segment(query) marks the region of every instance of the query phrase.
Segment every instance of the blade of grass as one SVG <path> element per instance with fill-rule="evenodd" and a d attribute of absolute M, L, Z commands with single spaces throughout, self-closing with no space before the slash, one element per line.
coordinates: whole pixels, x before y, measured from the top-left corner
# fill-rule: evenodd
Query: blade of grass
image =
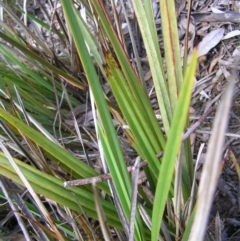
<path fill-rule="evenodd" d="M 27 230 L 26 226 L 25 226 L 23 221 L 20 215 L 19 214 L 18 209 L 12 200 L 12 199 L 9 194 L 6 187 L 5 186 L 2 180 L 1 180 L 2 178 L 0 177 L 0 187 L 11 209 L 14 214 L 17 221 L 22 232 L 24 236 L 26 241 L 31 241 L 29 233 Z"/>
<path fill-rule="evenodd" d="M 10 7 L 6 5 L 2 0 L 0 3 L 0 4 L 9 15 L 9 16 L 17 25 L 21 27 L 22 31 L 23 30 L 27 37 L 29 37 L 29 36 L 36 41 L 36 43 L 44 49 L 45 53 L 51 54 L 51 52 L 47 47 L 45 43 L 45 42 L 39 40 L 37 36 L 36 36 L 24 25 L 22 21 L 19 21 L 19 20 L 18 16 L 14 13 Z M 7 23 L 11 26 L 10 22 Z M 12 27 L 11 29 L 13 29 Z"/>
<path fill-rule="evenodd" d="M 73 170 L 81 176 L 84 177 L 89 177 L 97 175 L 96 171 L 92 169 L 82 161 L 81 161 L 72 155 L 66 150 L 61 147 L 60 145 L 56 144 L 49 140 L 41 134 L 21 121 L 7 113 L 7 112 L 1 109 L 0 110 L 0 116 L 4 119 L 14 127 L 23 133 L 24 133 L 24 135 L 30 139 L 35 143 L 41 147 L 47 152 L 59 161 L 59 162 Z M 100 184 L 105 191 L 109 192 L 109 191 L 105 184 Z"/>
<path fill-rule="evenodd" d="M 159 47 L 157 43 L 157 37 L 155 23 L 153 18 L 152 7 L 150 6 L 151 2 L 149 1 L 145 1 L 146 6 L 146 10 L 144 4 L 139 4 L 139 0 L 133 0 L 132 2 L 141 32 L 147 53 L 148 58 L 151 71 L 153 79 L 158 102 L 165 131 L 167 135 L 168 135 L 172 118 L 171 106 L 166 85 L 165 74 L 162 66 L 162 62 Z M 146 14 L 151 14 L 149 15 Z"/>
<path fill-rule="evenodd" d="M 124 79 L 121 72 L 117 66 L 117 65 L 110 53 L 107 53 L 106 59 L 109 69 L 106 69 L 108 80 L 110 85 L 122 111 L 126 119 L 131 131 L 134 135 L 134 142 L 137 147 L 135 146 L 136 150 L 142 149 L 140 155 L 143 153 L 144 154 L 143 159 L 147 159 L 153 174 L 157 179 L 158 172 L 160 165 L 155 153 L 158 153 L 160 150 L 158 140 L 154 138 L 154 135 L 149 135 L 150 131 L 147 124 L 147 121 L 142 114 L 138 107 L 138 104 L 132 96 L 127 84 Z M 164 146 L 165 139 L 160 143 Z"/>
<path fill-rule="evenodd" d="M 92 184 L 93 188 L 95 204 L 99 220 L 102 232 L 103 232 L 103 236 L 105 240 L 113 241 L 113 237 L 112 237 L 110 229 L 106 222 L 106 219 L 105 214 L 100 202 L 99 197 L 98 191 L 97 191 L 95 183 Z"/>
<path fill-rule="evenodd" d="M 30 58 L 31 58 L 35 61 L 37 61 L 44 66 L 53 71 L 55 75 L 62 77 L 65 81 L 73 85 L 74 86 L 84 90 L 88 89 L 84 85 L 72 76 L 66 73 L 60 69 L 50 63 L 39 56 L 35 53 L 29 50 L 25 47 L 12 39 L 1 32 L 0 33 L 0 38 L 1 38 L 21 51 Z"/>
<path fill-rule="evenodd" d="M 15 160 L 22 172 L 36 192 L 58 203 L 78 212 L 79 212 L 79 207 L 76 202 L 76 198 L 80 203 L 86 213 L 92 218 L 97 219 L 95 207 L 93 194 L 85 188 L 79 188 L 73 187 L 66 190 L 63 186 L 63 181 L 58 178 L 52 176 L 48 174 L 42 172 L 16 159 Z M 2 152 L 0 152 L 0 174 L 9 178 L 15 182 L 24 185 L 20 179 L 16 173 L 10 165 L 9 162 Z M 101 203 L 110 225 L 120 228 L 121 227 L 114 205 L 108 201 L 101 199 Z M 74 195 L 70 194 L 74 192 Z"/>
<path fill-rule="evenodd" d="M 232 98 L 233 91 L 235 83 L 238 79 L 237 71 L 235 69 L 231 75 L 228 79 L 228 85 L 224 96 L 218 108 L 216 116 L 214 121 L 212 133 L 208 146 L 206 157 L 203 168 L 199 187 L 197 200 L 196 207 L 196 212 L 194 222 L 190 234 L 189 241 L 197 240 L 202 241 L 204 237 L 206 230 L 208 219 L 216 188 L 220 170 L 220 164 L 224 142 L 225 134 L 229 118 L 228 114 L 230 109 Z"/>
<path fill-rule="evenodd" d="M 122 189 L 122 192 L 124 196 L 124 198 L 120 199 L 123 210 L 125 209 L 129 210 L 129 213 L 124 213 L 128 221 L 130 221 L 130 209 L 131 207 L 130 200 L 128 197 L 128 192 L 130 189 L 130 187 L 128 191 L 125 187 L 123 175 L 119 169 L 118 164 L 118 163 L 114 161 L 110 161 L 108 160 L 113 160 L 114 157 L 108 142 L 107 142 L 106 138 L 103 133 L 103 132 L 100 127 L 99 130 L 99 136 L 101 137 L 103 150 L 108 164 L 109 170 L 110 170 L 117 193 L 119 189 Z M 142 225 L 139 214 L 137 214 L 136 221 L 137 219 L 137 223 L 135 223 L 135 228 L 136 228 L 135 232 L 135 236 L 137 240 L 144 240 L 143 226 Z M 125 178 L 129 179 L 129 175 Z"/>
<path fill-rule="evenodd" d="M 180 90 L 183 78 L 182 75 L 182 69 L 181 64 L 180 51 L 178 33 L 176 14 L 175 8 L 175 4 L 174 0 L 161 0 L 160 3 L 161 16 L 162 26 L 162 31 L 164 43 L 164 47 L 165 51 L 165 56 L 167 68 L 168 82 L 167 80 L 168 85 L 169 97 L 170 97 L 172 112 L 174 112 L 178 99 L 178 93 Z"/>
<path fill-rule="evenodd" d="M 40 199 L 21 170 L 17 164 L 14 160 L 9 152 L 3 143 L 0 142 L 0 146 L 1 150 L 3 150 L 4 153 L 12 167 L 19 177 L 24 184 L 24 185 L 27 189 L 37 204 L 49 224 L 53 229 L 56 234 L 57 238 L 64 241 L 64 239 L 60 232 L 59 231 L 56 226 L 53 222 L 50 215 L 46 208 L 42 203 Z"/>
<path fill-rule="evenodd" d="M 101 125 L 102 131 L 100 136 L 101 141 L 106 144 L 106 150 L 108 150 L 109 156 L 105 159 L 107 160 L 110 172 L 111 172 L 114 185 L 117 185 L 120 181 L 122 189 L 115 187 L 124 212 L 127 218 L 130 219 L 130 201 L 131 185 L 121 147 L 114 128 L 113 124 L 107 105 L 106 101 L 93 64 L 84 41 L 80 26 L 77 24 L 79 23 L 77 19 L 78 17 L 71 2 L 62 1 L 62 4 L 65 15 L 73 36 L 76 46 L 78 52 L 84 68 L 97 108 L 101 121 Z M 144 240 L 144 237 L 141 237 L 138 232 L 135 238 L 138 240 Z M 117 164 L 117 170 L 113 167 Z M 120 176 L 117 174 L 119 173 L 123 174 Z M 139 227 L 138 230 L 142 230 Z"/>
<path fill-rule="evenodd" d="M 196 68 L 197 60 L 197 53 L 194 51 L 192 61 L 187 69 L 182 88 L 180 94 L 178 103 L 175 111 L 171 128 L 165 150 L 158 178 L 157 188 L 156 189 L 152 217 L 152 234 L 151 241 L 157 241 L 158 239 L 161 222 L 171 184 L 173 176 L 174 168 L 177 157 L 181 144 L 183 131 L 186 123 L 193 85 Z"/>
<path fill-rule="evenodd" d="M 145 117 L 149 124 L 149 128 L 152 128 L 152 131 L 157 138 L 159 138 L 158 142 L 162 142 L 160 140 L 161 137 L 163 140 L 163 135 L 159 127 L 158 121 L 155 116 L 150 102 L 143 88 L 139 79 L 133 69 L 128 57 L 123 48 L 121 43 L 116 34 L 112 23 L 107 14 L 102 1 L 98 0 L 91 0 L 94 7 L 100 19 L 105 32 L 111 43 L 114 50 L 114 54 L 116 54 L 118 63 L 122 72 L 125 77 L 125 79 L 129 86 L 131 90 L 133 96 L 138 103 L 138 107 L 141 112 Z"/>

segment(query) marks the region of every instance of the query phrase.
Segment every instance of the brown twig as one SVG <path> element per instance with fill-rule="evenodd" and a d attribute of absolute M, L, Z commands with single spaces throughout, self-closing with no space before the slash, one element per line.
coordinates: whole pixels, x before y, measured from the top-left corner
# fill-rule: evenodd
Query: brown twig
<path fill-rule="evenodd" d="M 92 184 L 94 182 L 101 182 L 105 180 L 111 179 L 111 175 L 110 173 L 106 173 L 95 177 L 86 178 L 84 179 L 80 179 L 69 181 L 64 182 L 64 186 L 65 188 L 73 186 L 79 186 L 83 185 Z M 144 162 L 139 163 L 139 168 L 141 168 L 148 165 L 148 162 L 146 161 L 142 161 Z M 134 166 L 129 166 L 127 169 L 129 173 L 133 171 Z M 157 158 L 161 158 L 163 156 L 163 152 L 160 153 L 156 155 Z"/>
<path fill-rule="evenodd" d="M 236 12 L 228 12 L 226 13 L 192 13 L 192 15 L 194 18 L 196 22 L 225 22 L 240 23 L 240 14 Z"/>
<path fill-rule="evenodd" d="M 82 179 L 73 180 L 64 182 L 64 186 L 65 188 L 75 186 L 80 186 L 84 185 L 91 184 L 94 182 L 100 182 L 111 179 L 111 175 L 110 173 L 106 173 L 101 175 L 93 177 Z M 193 124 L 183 136 L 182 141 L 186 140 L 198 127 L 206 118 L 214 109 L 214 107 L 210 107 L 202 116 L 197 122 Z M 139 164 L 139 168 L 141 168 L 148 165 L 148 161 L 144 161 Z M 130 166 L 127 168 L 129 173 L 130 173 L 133 171 L 133 167 L 135 166 Z M 163 156 L 163 152 L 161 152 L 156 155 L 157 158 L 161 158 Z"/>
<path fill-rule="evenodd" d="M 90 184 L 94 182 L 101 182 L 105 180 L 111 179 L 111 175 L 110 173 L 106 173 L 95 177 L 93 177 L 82 179 L 75 180 L 69 181 L 64 182 L 64 187 L 78 186 Z M 148 165 L 147 161 L 144 161 L 139 164 L 139 168 L 141 168 Z M 135 166 L 130 166 L 127 168 L 128 172 L 132 172 L 134 167 Z"/>

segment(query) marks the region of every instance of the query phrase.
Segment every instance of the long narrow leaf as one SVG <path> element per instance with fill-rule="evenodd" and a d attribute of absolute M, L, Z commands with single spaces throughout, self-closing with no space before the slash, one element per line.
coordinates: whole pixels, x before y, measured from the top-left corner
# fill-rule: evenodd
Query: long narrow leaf
<path fill-rule="evenodd" d="M 153 31 L 152 20 L 152 16 L 148 21 L 148 17 L 145 11 L 143 4 L 139 4 L 139 0 L 133 0 L 132 2 L 134 7 L 135 13 L 137 17 L 142 36 L 144 41 L 153 78 L 155 90 L 157 95 L 158 103 L 160 109 L 165 131 L 168 134 L 170 128 L 170 124 L 172 119 L 172 114 L 170 102 L 167 89 L 166 87 L 165 74 L 162 67 L 162 62 L 159 47 L 155 43 L 156 35 L 156 31 L 157 30 Z M 148 13 L 151 11 L 148 6 Z"/>
<path fill-rule="evenodd" d="M 238 79 L 238 74 L 236 69 L 232 71 L 232 74 L 229 78 L 229 82 L 226 89 L 225 94 L 219 106 L 214 122 L 213 128 L 208 147 L 206 157 L 203 168 L 199 187 L 196 208 L 196 212 L 193 225 L 190 234 L 189 241 L 193 241 L 197 239 L 200 241 L 204 240 L 208 219 L 211 208 L 212 203 L 214 199 L 214 195 L 216 188 L 219 176 L 220 170 L 220 163 L 224 144 L 225 134 L 229 118 L 228 114 L 231 107 L 231 103 L 235 84 Z M 239 64 L 239 59 L 235 62 L 235 64 Z"/>
<path fill-rule="evenodd" d="M 153 225 L 152 228 L 152 234 L 151 241 L 157 241 L 158 239 L 159 232 L 165 206 L 171 184 L 173 176 L 175 163 L 177 159 L 177 157 L 181 144 L 182 136 L 187 119 L 189 106 L 190 102 L 192 89 L 194 81 L 194 77 L 196 69 L 197 59 L 197 54 L 198 53 L 194 52 L 192 60 L 187 70 L 185 78 L 180 94 L 179 101 L 177 105 L 176 110 L 174 114 L 173 120 L 166 147 L 159 174 L 156 192 L 155 191 L 155 196 L 153 209 L 152 220 Z"/>
<path fill-rule="evenodd" d="M 16 118 L 12 116 L 2 109 L 0 109 L 0 116 L 4 119 L 14 127 L 20 131 L 26 136 L 33 141 L 47 152 L 54 157 L 64 165 L 68 167 L 78 174 L 83 177 L 91 177 L 97 175 L 97 172 L 89 167 L 89 166 L 72 155 L 66 150 L 59 145 L 56 144 L 49 140 L 41 134 L 21 121 Z M 108 188 L 103 183 L 99 185 L 108 192 Z"/>
<path fill-rule="evenodd" d="M 160 144 L 157 139 L 154 135 L 149 135 L 150 132 L 147 121 L 139 108 L 137 101 L 135 101 L 127 84 L 124 79 L 124 78 L 113 57 L 109 52 L 106 57 L 106 61 L 109 67 L 110 68 L 106 70 L 107 74 L 108 80 L 115 96 L 124 115 L 130 128 L 130 130 L 133 134 L 135 139 L 134 141 L 138 146 L 138 148 L 141 148 L 144 154 L 143 158 L 148 160 L 150 167 L 155 178 L 157 178 L 159 167 L 160 167 L 158 158 L 156 158 L 156 153 L 160 152 L 160 147 L 162 143 L 162 149 L 165 144 L 164 138 Z"/>
<path fill-rule="evenodd" d="M 97 220 L 97 216 L 94 204 L 94 198 L 92 192 L 88 191 L 83 188 L 74 187 L 67 189 L 63 187 L 63 181 L 57 178 L 42 172 L 22 162 L 15 159 L 17 164 L 32 186 L 36 192 L 54 201 L 71 209 L 79 212 L 80 210 L 76 200 L 84 207 L 84 209 L 89 216 Z M 0 152 L 0 174 L 5 176 L 9 178 L 15 182 L 23 185 L 20 179 L 16 174 L 12 167 L 10 166 L 8 161 L 4 154 Z M 108 219 L 109 224 L 121 228 L 121 226 L 118 218 L 113 204 L 105 200 L 101 199 L 101 203 L 104 209 L 104 211 Z M 75 195 L 71 194 L 74 193 Z"/>
<path fill-rule="evenodd" d="M 167 65 L 169 93 L 171 104 L 172 111 L 174 112 L 176 105 L 178 97 L 178 93 L 180 89 L 182 82 L 183 77 L 182 76 L 182 69 L 181 64 L 180 51 L 178 33 L 177 22 L 175 10 L 175 4 L 174 0 L 161 0 L 160 3 L 161 15 L 162 25 L 162 29 L 164 44 L 164 48 L 168 51 L 165 51 L 166 65 Z"/>
<path fill-rule="evenodd" d="M 159 142 L 161 142 L 160 138 L 163 139 L 163 134 L 160 129 L 157 120 L 154 115 L 150 102 L 143 88 L 139 79 L 133 69 L 128 57 L 123 48 L 121 43 L 116 34 L 112 24 L 107 14 L 103 4 L 101 0 L 91 0 L 100 19 L 103 27 L 107 36 L 111 42 L 112 46 L 117 57 L 117 59 L 121 67 L 121 69 L 130 88 L 133 96 L 138 103 L 139 109 L 143 114 L 148 121 L 149 127 L 157 138 L 159 138 Z M 156 68 L 156 62 L 155 65 Z"/>
<path fill-rule="evenodd" d="M 53 71 L 56 75 L 58 75 L 63 78 L 66 82 L 68 82 L 73 85 L 81 89 L 82 89 L 86 90 L 86 86 L 85 86 L 76 79 L 50 63 L 42 58 L 37 54 L 29 50 L 28 49 L 12 39 L 1 32 L 0 33 L 0 38 L 1 38 L 10 44 L 11 44 L 19 50 L 21 51 L 28 56 L 39 62 L 39 63 Z"/>
<path fill-rule="evenodd" d="M 106 159 L 108 163 L 109 169 L 112 174 L 113 181 L 116 186 L 119 181 L 119 176 L 114 174 L 115 172 L 113 162 L 117 162 L 118 166 L 119 172 L 124 175 L 120 177 L 122 180 L 123 188 L 116 188 L 117 193 L 121 203 L 122 203 L 123 210 L 128 220 L 130 216 L 130 201 L 131 185 L 122 151 L 113 124 L 107 105 L 105 98 L 94 67 L 85 44 L 81 29 L 79 25 L 78 17 L 71 2 L 62 1 L 63 9 L 68 23 L 70 28 L 80 57 L 92 92 L 94 97 L 95 103 L 97 107 L 101 121 L 103 131 L 100 136 L 103 142 L 110 146 L 108 147 L 111 151 L 111 155 Z M 136 238 L 137 240 L 141 240 L 139 234 Z"/>

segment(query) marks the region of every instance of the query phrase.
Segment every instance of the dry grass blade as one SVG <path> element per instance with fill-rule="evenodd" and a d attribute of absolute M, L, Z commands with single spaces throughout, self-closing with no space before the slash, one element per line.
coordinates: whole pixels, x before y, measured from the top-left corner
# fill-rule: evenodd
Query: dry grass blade
<path fill-rule="evenodd" d="M 133 168 L 132 175 L 132 187 L 131 204 L 130 218 L 129 227 L 129 241 L 133 241 L 134 239 L 134 224 L 136 215 L 137 201 L 137 195 L 138 183 L 139 171 L 140 157 L 137 157 L 136 161 Z"/>
<path fill-rule="evenodd" d="M 109 226 L 107 224 L 107 220 L 102 207 L 99 199 L 99 195 L 97 190 L 96 187 L 96 183 L 93 183 L 92 187 L 93 187 L 94 196 L 96 208 L 99 219 L 100 224 L 101 228 L 104 238 L 104 240 L 108 241 L 112 241 L 114 240 L 111 234 Z"/>
<path fill-rule="evenodd" d="M 8 202 L 13 212 L 23 233 L 26 241 L 31 241 L 31 240 L 30 236 L 25 226 L 21 217 L 18 213 L 18 210 L 12 200 L 9 194 L 8 193 L 7 189 L 6 189 L 4 184 L 1 179 L 0 182 L 0 187 L 4 194 L 7 199 Z"/>
<path fill-rule="evenodd" d="M 21 179 L 25 186 L 31 194 L 34 199 L 38 205 L 39 208 L 41 208 L 41 210 L 49 224 L 53 229 L 55 231 L 56 237 L 60 240 L 64 240 L 63 236 L 61 234 L 52 220 L 46 208 L 42 203 L 38 196 L 32 187 L 29 182 L 24 175 L 14 160 L 12 156 L 9 152 L 5 146 L 1 141 L 0 143 L 0 147 L 3 151 L 5 155 L 8 159 L 15 171 Z"/>
<path fill-rule="evenodd" d="M 215 119 L 211 138 L 210 139 L 207 153 L 206 158 L 203 169 L 199 188 L 198 193 L 197 206 L 194 223 L 190 234 L 189 241 L 194 241 L 196 240 L 203 241 L 206 230 L 209 214 L 213 200 L 214 194 L 216 187 L 219 175 L 220 167 L 220 162 L 222 154 L 222 150 L 224 142 L 225 134 L 228 122 L 228 115 L 231 104 L 233 90 L 237 77 L 235 69 L 230 77 L 228 85 L 224 96 L 219 106 Z"/>
<path fill-rule="evenodd" d="M 180 228 L 181 228 L 180 224 L 181 216 L 181 208 L 182 190 L 182 164 L 180 156 L 179 156 L 177 161 L 175 165 L 175 176 L 174 193 L 174 209 L 176 228 L 176 237 L 178 237 L 180 233 Z M 181 149 L 183 149 L 182 147 Z"/>
<path fill-rule="evenodd" d="M 25 191 L 25 195 L 21 195 L 17 193 L 16 192 L 12 193 L 13 190 L 16 190 L 16 185 L 10 181 L 7 181 L 5 178 L 7 186 L 11 191 L 11 194 L 12 198 L 16 203 L 18 207 L 21 207 L 21 216 L 22 214 L 24 218 L 27 217 L 27 220 L 30 220 L 31 225 L 33 229 L 41 241 L 47 241 L 49 240 L 47 236 L 43 231 L 37 224 L 39 223 L 39 220 L 36 219 L 31 211 L 33 209 L 30 209 L 26 203 L 26 198 L 30 197 L 30 194 L 26 192 Z"/>
<path fill-rule="evenodd" d="M 220 241 L 222 238 L 221 232 L 222 228 L 221 220 L 218 211 L 215 218 L 215 239 Z"/>

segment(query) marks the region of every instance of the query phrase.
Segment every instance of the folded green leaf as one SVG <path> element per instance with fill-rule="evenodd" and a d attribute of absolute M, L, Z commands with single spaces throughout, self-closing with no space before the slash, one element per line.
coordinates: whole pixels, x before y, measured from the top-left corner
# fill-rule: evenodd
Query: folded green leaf
<path fill-rule="evenodd" d="M 164 155 L 158 178 L 157 188 L 156 189 L 153 209 L 152 220 L 153 225 L 152 228 L 152 234 L 151 241 L 157 241 L 158 239 L 159 232 L 162 218 L 169 191 L 172 181 L 174 171 L 174 167 L 176 162 L 178 153 L 181 145 L 182 137 L 186 123 L 188 114 L 192 90 L 196 68 L 197 60 L 197 55 L 196 50 L 193 55 L 192 60 L 190 64 L 187 69 L 182 88 L 181 89 L 179 98 L 174 115 L 168 139 L 164 153 Z"/>

